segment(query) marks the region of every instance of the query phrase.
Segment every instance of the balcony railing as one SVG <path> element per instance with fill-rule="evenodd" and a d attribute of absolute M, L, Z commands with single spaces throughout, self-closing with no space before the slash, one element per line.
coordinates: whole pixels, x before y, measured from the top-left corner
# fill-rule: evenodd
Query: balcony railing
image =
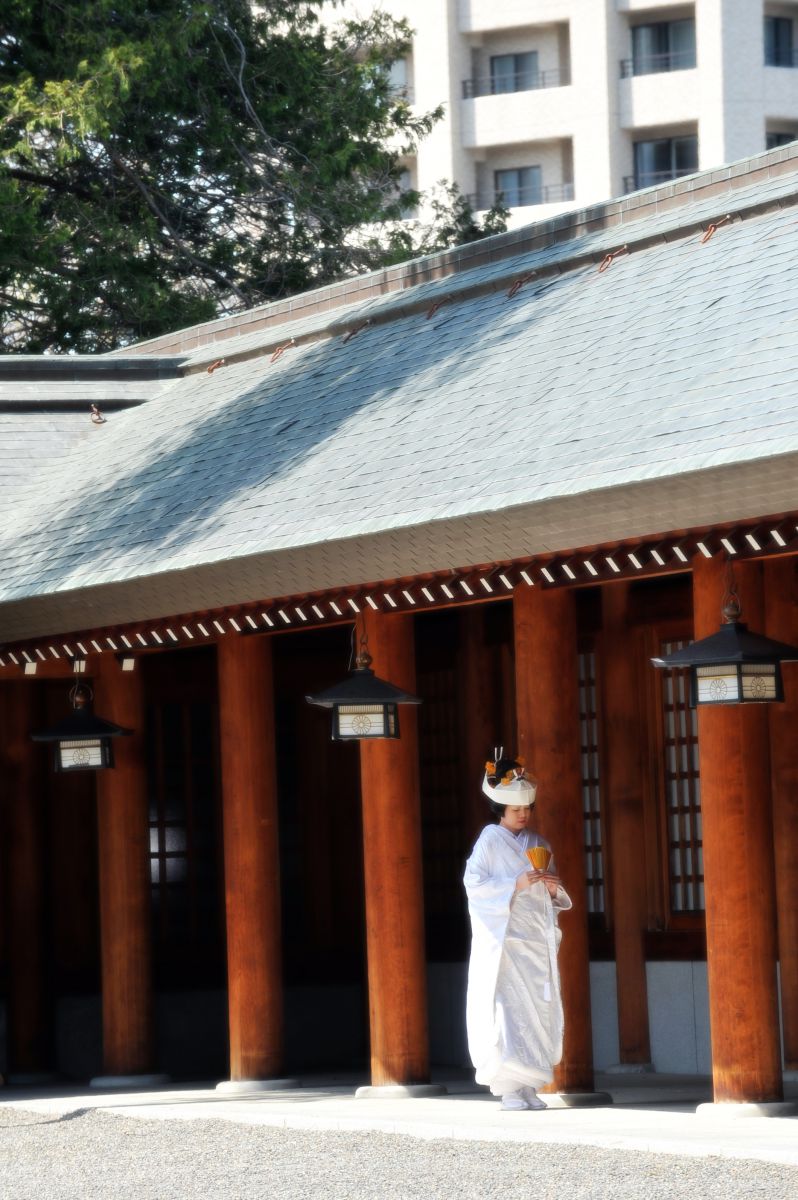
<path fill-rule="evenodd" d="M 679 70 L 692 69 L 696 67 L 696 57 L 694 49 L 670 53 L 640 56 L 620 61 L 620 72 L 622 78 L 675 71 Z"/>
<path fill-rule="evenodd" d="M 798 48 L 794 49 L 782 48 L 784 49 L 766 50 L 765 55 L 765 65 L 767 66 L 795 68 L 798 67 Z"/>
<path fill-rule="evenodd" d="M 698 168 L 693 167 L 688 169 L 678 169 L 669 171 L 651 172 L 643 172 L 636 176 L 624 177 L 623 184 L 624 194 L 626 194 L 675 180 L 695 173 Z"/>
<path fill-rule="evenodd" d="M 511 75 L 467 79 L 463 81 L 463 98 L 467 99 L 482 96 L 514 93 L 547 88 L 566 86 L 570 85 L 570 71 L 557 69 L 533 72 L 521 72 Z"/>
<path fill-rule="evenodd" d="M 507 193 L 492 190 L 468 195 L 467 200 L 475 212 L 491 208 L 496 203 L 502 202 L 509 208 L 523 207 L 562 202 L 574 200 L 574 187 L 572 182 L 560 184 L 516 189 Z"/>
<path fill-rule="evenodd" d="M 414 91 L 412 86 L 408 84 L 397 84 L 391 87 L 391 96 L 398 100 L 403 100 L 410 104 L 414 104 Z"/>

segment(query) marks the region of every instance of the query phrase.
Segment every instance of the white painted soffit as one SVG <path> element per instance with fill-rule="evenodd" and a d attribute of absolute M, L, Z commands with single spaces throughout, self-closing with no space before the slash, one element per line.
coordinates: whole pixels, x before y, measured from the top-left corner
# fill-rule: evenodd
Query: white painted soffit
<path fill-rule="evenodd" d="M 655 538 L 675 531 L 753 521 L 761 517 L 798 510 L 798 451 L 763 460 L 735 464 L 530 504 L 384 531 L 357 538 L 331 540 L 261 555 L 243 556 L 179 571 L 143 576 L 120 583 L 32 597 L 0 605 L 0 641 L 5 643 L 59 633 L 163 618 L 286 596 L 337 589 L 541 555 L 566 554 L 594 545 Z"/>

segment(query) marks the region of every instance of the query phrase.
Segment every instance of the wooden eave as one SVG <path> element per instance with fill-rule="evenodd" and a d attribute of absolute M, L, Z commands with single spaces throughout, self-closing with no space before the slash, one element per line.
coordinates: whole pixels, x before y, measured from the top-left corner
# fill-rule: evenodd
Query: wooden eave
<path fill-rule="evenodd" d="M 71 673 L 73 660 L 106 653 L 127 656 L 217 643 L 222 636 L 275 634 L 351 622 L 366 609 L 384 612 L 420 612 L 507 599 L 518 587 L 581 588 L 622 580 L 661 577 L 688 572 L 695 557 L 713 558 L 721 555 L 740 560 L 765 559 L 798 553 L 798 511 L 763 518 L 751 523 L 673 531 L 649 539 L 593 545 L 562 554 L 475 565 L 428 574 L 369 583 L 350 588 L 270 598 L 212 610 L 200 610 L 142 622 L 94 628 L 0 645 L 0 678 L 26 674 L 56 678 Z"/>

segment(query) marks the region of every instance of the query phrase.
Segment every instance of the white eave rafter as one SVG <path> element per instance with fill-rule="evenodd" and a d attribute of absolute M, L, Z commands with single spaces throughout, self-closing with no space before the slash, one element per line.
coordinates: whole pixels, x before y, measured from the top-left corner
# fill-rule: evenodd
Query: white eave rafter
<path fill-rule="evenodd" d="M 222 637 L 272 633 L 355 621 L 364 609 L 383 612 L 418 612 L 504 599 L 518 587 L 573 588 L 600 584 L 612 580 L 662 576 L 689 571 L 693 558 L 758 559 L 798 554 L 798 513 L 743 525 L 690 533 L 677 533 L 643 541 L 573 551 L 568 554 L 517 560 L 347 589 L 278 598 L 221 609 L 4 644 L 0 649 L 0 672 L 16 673 L 33 663 L 64 658 L 67 662 L 93 654 L 155 651 L 216 642 Z"/>

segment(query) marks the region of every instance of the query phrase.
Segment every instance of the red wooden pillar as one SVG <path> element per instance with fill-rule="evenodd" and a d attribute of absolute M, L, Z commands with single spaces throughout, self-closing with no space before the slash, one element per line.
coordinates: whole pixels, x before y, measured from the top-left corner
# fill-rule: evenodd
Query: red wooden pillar
<path fill-rule="evenodd" d="M 765 704 L 700 707 L 698 716 L 710 1019 L 715 1102 L 768 1102 L 783 1098 L 776 981 L 776 921 L 769 764 L 768 713 Z M 695 638 L 699 639 L 718 631 L 726 582 L 726 564 L 718 559 L 695 559 L 693 569 Z M 762 566 L 757 563 L 736 563 L 735 578 L 742 605 L 743 620 L 756 630 L 763 629 Z"/>
<path fill-rule="evenodd" d="M 230 1070 L 231 1082 L 276 1081 L 283 1060 L 283 1004 L 278 823 L 272 658 L 272 645 L 268 638 L 247 638 L 230 636 L 218 642 L 218 665 L 227 939 Z"/>
<path fill-rule="evenodd" d="M 778 944 L 781 975 L 781 1008 L 785 1067 L 791 1070 L 798 1070 L 798 869 L 798 670 L 798 664 L 785 663 L 782 668 L 785 688 L 785 703 L 768 705 L 773 805 L 775 865 L 778 922 Z M 798 557 L 767 561 L 764 565 L 766 610 L 765 632 L 770 637 L 793 645 L 798 644 Z"/>
<path fill-rule="evenodd" d="M 44 859 L 45 835 L 45 798 L 47 759 L 43 748 L 30 741 L 30 730 L 42 726 L 39 684 L 21 683 L 3 687 L 2 730 L 3 817 L 2 834 L 4 864 L 9 980 L 8 1007 L 8 1066 L 12 1082 L 24 1083 L 46 1074 L 50 1065 L 50 1016 L 45 987 L 45 907 L 46 865 Z"/>
<path fill-rule="evenodd" d="M 600 670 L 604 759 L 602 789 L 607 807 L 611 871 L 612 917 L 616 963 L 620 1065 L 648 1065 L 651 1059 L 644 936 L 647 918 L 644 793 L 644 752 L 647 734 L 640 684 L 641 646 L 628 621 L 629 584 L 619 583 L 602 588 L 602 630 Z"/>
<path fill-rule="evenodd" d="M 594 1088 L 582 796 L 581 792 L 577 637 L 574 596 L 571 591 L 518 587 L 514 594 L 516 690 L 519 739 L 518 752 L 538 779 L 537 817 L 541 832 L 551 841 L 561 878 L 573 902 L 573 909 L 561 918 L 564 934 L 560 954 L 560 971 L 565 1020 L 564 1057 L 555 1074 L 554 1091 L 591 1093 Z"/>
<path fill-rule="evenodd" d="M 104 1075 L 95 1081 L 98 1085 L 135 1076 L 150 1082 L 155 1058 L 153 1001 L 151 971 L 151 893 L 149 843 L 149 821 L 144 727 L 145 723 L 144 692 L 141 669 L 123 673 L 114 657 L 103 654 L 94 673 L 95 711 L 103 717 L 133 731 L 132 735 L 113 740 L 115 767 L 97 772 L 97 794 Z"/>
<path fill-rule="evenodd" d="M 417 714 L 414 706 L 402 706 L 399 711 L 400 739 L 361 741 L 360 748 L 371 1053 L 371 1076 L 373 1086 L 425 1084 L 429 1077 L 429 1068 L 424 931 Z M 368 612 L 364 615 L 373 672 L 411 693 L 415 691 L 414 640 L 412 618 Z"/>

